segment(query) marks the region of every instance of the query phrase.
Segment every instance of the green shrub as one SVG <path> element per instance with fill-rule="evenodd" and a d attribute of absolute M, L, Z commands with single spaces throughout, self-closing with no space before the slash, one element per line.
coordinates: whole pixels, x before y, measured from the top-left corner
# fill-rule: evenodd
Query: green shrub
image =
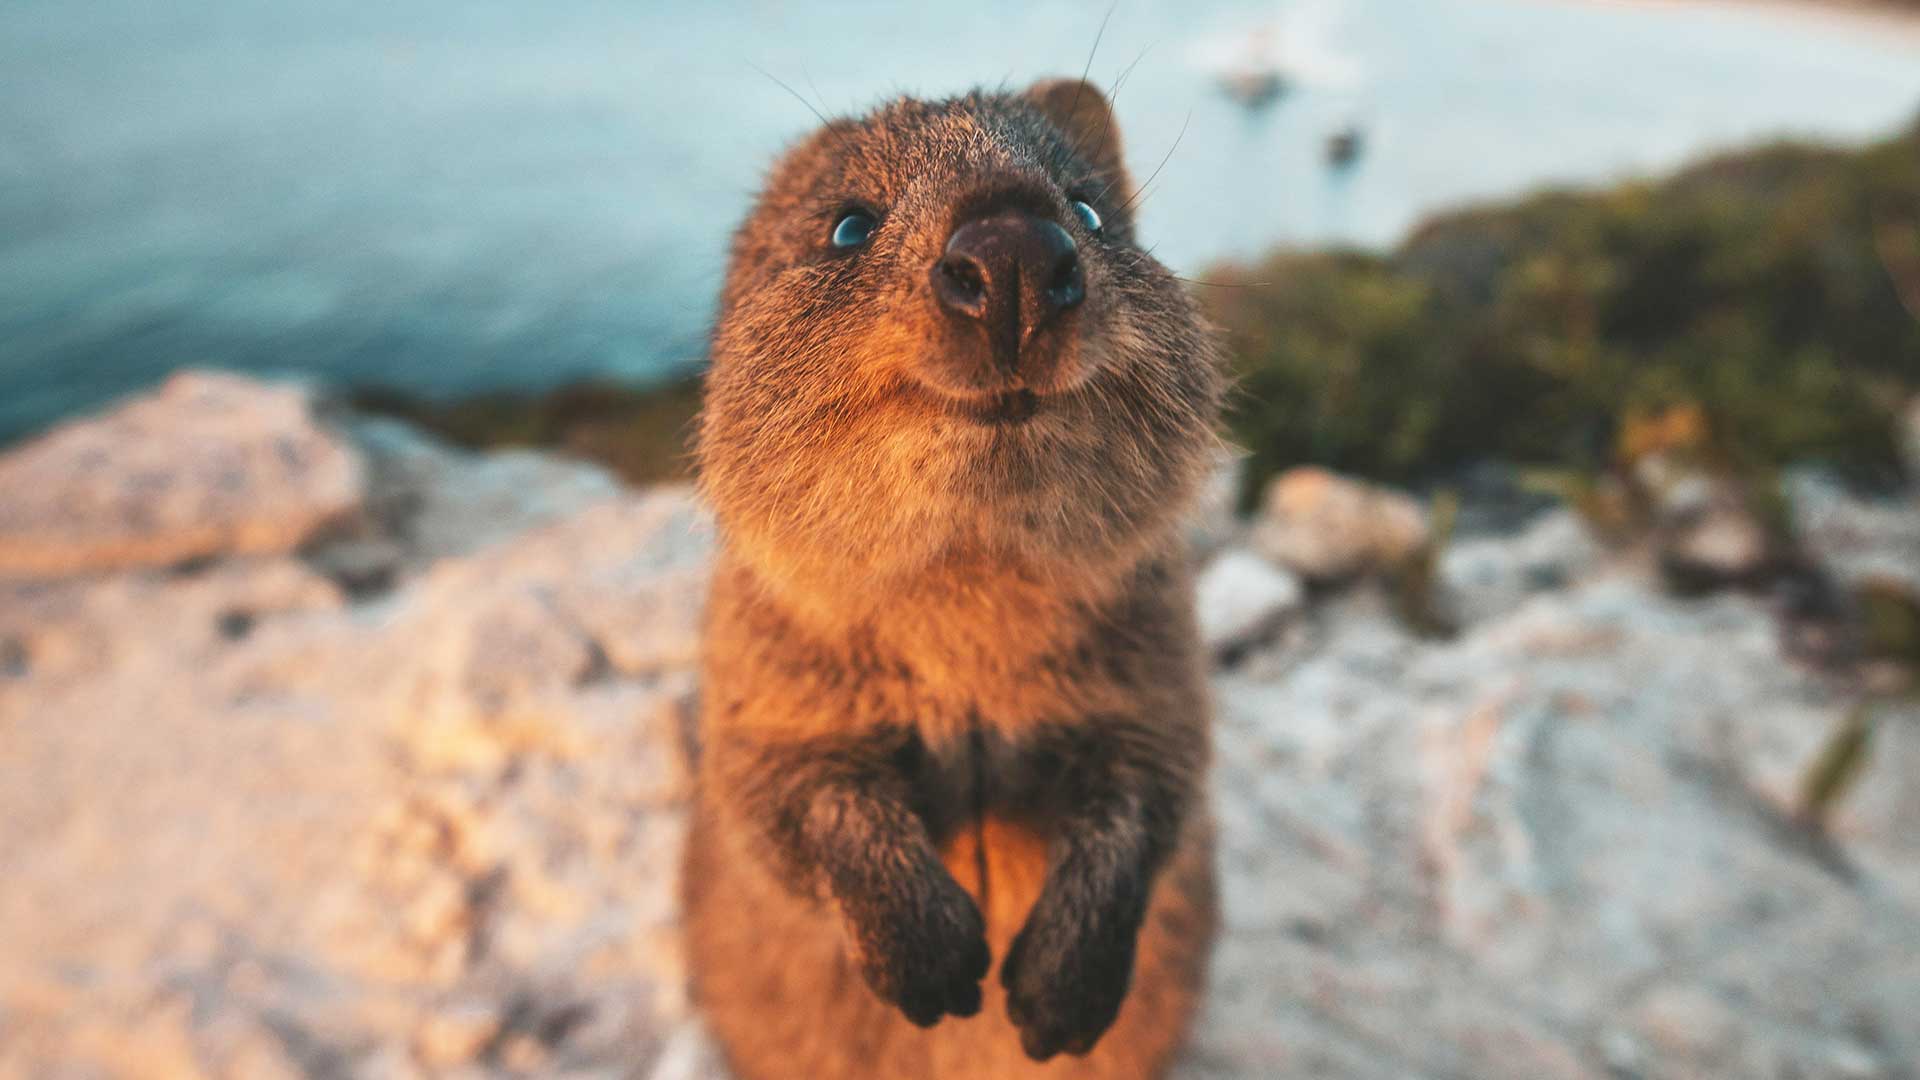
<path fill-rule="evenodd" d="M 1819 460 L 1864 480 L 1890 480 L 1899 466 L 1894 427 L 1898 405 L 1920 385 L 1920 126 L 1858 152 L 1783 144 L 1710 160 L 1669 179 L 1588 193 L 1555 192 L 1437 217 L 1390 254 L 1280 252 L 1254 265 L 1225 267 L 1208 276 L 1233 287 L 1206 291 L 1237 365 L 1241 390 L 1229 420 L 1251 455 L 1249 484 L 1291 464 L 1314 463 L 1400 483 L 1430 480 L 1471 462 L 1490 459 L 1548 468 L 1595 470 L 1611 463 L 1622 418 L 1690 404 L 1705 413 L 1717 452 L 1742 469 L 1769 470 L 1786 461 Z"/>

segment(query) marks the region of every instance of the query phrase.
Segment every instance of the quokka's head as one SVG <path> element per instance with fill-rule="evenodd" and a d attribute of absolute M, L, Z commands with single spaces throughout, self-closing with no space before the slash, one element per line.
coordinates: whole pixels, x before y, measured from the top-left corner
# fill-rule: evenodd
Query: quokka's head
<path fill-rule="evenodd" d="M 777 162 L 734 243 L 715 336 L 699 445 L 702 481 L 733 544 L 767 568 L 801 573 L 853 566 L 871 575 L 915 572 L 947 562 L 1007 558 L 1036 566 L 1111 564 L 1163 538 L 1176 520 L 1212 448 L 1224 378 L 1209 336 L 1181 283 L 1140 245 L 1133 216 L 1134 194 L 1110 106 L 1099 90 L 1081 81 L 1048 81 L 1019 93 L 975 93 L 944 101 L 895 100 L 860 118 L 833 121 L 802 140 Z"/>

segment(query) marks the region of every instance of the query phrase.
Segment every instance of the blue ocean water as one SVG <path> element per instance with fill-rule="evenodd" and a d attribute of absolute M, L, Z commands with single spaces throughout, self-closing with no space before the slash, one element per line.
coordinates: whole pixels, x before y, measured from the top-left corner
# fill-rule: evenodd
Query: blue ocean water
<path fill-rule="evenodd" d="M 183 364 L 391 385 L 427 395 L 542 386 L 590 375 L 645 382 L 698 366 L 729 232 L 773 152 L 816 122 L 807 107 L 755 68 L 771 73 L 828 112 L 845 112 L 898 92 L 938 93 L 1080 71 L 1108 0 L 982 0 L 966 5 L 747 2 L 673 5 L 642 0 L 281 0 L 11 0 L 0 7 L 0 442 L 153 382 Z M 1117 99 L 1132 163 L 1143 176 L 1166 159 L 1144 208 L 1144 230 L 1162 258 L 1185 272 L 1275 243 L 1387 245 L 1430 210 L 1550 184 L 1592 183 L 1669 168 L 1700 152 L 1781 134 L 1860 139 L 1908 122 L 1920 106 L 1920 32 L 1883 23 L 1734 5 L 1483 0 L 1297 0 L 1291 3 L 1125 1 L 1115 6 L 1090 71 L 1104 85 L 1135 64 Z M 1218 91 L 1218 73 L 1258 54 L 1276 58 L 1295 78 L 1271 108 L 1250 112 Z M 1366 152 L 1351 171 L 1330 171 L 1322 156 L 1328 134 L 1351 124 L 1366 132 Z"/>

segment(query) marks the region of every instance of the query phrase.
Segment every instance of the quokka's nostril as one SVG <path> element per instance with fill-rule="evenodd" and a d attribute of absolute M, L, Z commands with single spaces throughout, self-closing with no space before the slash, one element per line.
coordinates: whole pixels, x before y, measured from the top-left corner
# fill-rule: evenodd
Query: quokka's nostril
<path fill-rule="evenodd" d="M 971 320 L 977 320 L 984 317 L 988 304 L 987 294 L 989 283 L 987 273 L 977 260 L 964 254 L 949 254 L 935 263 L 930 272 L 930 285 L 935 298 L 940 305 L 957 316 Z"/>
<path fill-rule="evenodd" d="M 1075 306 L 1085 297 L 1084 277 L 1075 251 L 1067 251 L 1057 260 L 1048 288 L 1054 302 L 1063 308 Z"/>
<path fill-rule="evenodd" d="M 956 295 L 971 301 L 977 299 L 985 292 L 985 283 L 977 266 L 970 260 L 949 258 L 941 262 L 941 273 Z"/>

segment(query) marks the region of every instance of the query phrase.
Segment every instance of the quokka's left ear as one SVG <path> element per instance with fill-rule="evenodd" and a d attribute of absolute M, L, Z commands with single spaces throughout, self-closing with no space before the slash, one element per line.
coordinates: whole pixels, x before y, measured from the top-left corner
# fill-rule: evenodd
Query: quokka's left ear
<path fill-rule="evenodd" d="M 1052 79 L 1039 82 L 1028 89 L 1026 96 L 1066 136 L 1078 155 L 1108 177 L 1120 199 L 1127 199 L 1130 182 L 1125 173 L 1120 134 L 1109 102 L 1099 89 L 1086 81 L 1075 79 Z"/>

